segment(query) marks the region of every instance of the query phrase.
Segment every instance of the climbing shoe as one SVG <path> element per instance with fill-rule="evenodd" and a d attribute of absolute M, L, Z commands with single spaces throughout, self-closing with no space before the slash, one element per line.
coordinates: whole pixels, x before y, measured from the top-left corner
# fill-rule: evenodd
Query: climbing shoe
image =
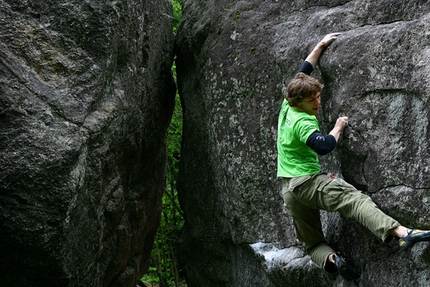
<path fill-rule="evenodd" d="M 430 230 L 425 230 L 413 229 L 409 231 L 407 236 L 400 238 L 399 237 L 399 242 L 400 250 L 405 251 L 411 248 L 415 245 L 415 243 L 423 241 L 430 241 Z"/>
<path fill-rule="evenodd" d="M 337 256 L 334 257 L 336 267 L 337 267 L 339 273 L 345 280 L 349 281 L 354 280 L 359 278 L 361 274 L 360 273 L 355 267 L 348 263 L 340 256 L 335 255 Z"/>

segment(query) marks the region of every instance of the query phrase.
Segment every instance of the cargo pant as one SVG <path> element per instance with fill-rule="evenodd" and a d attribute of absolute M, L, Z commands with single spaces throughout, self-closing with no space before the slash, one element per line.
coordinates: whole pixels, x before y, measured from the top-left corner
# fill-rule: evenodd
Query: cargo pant
<path fill-rule="evenodd" d="M 299 240 L 305 244 L 306 250 L 314 262 L 323 269 L 330 272 L 326 267 L 327 258 L 330 254 L 335 252 L 326 242 L 322 229 L 319 210 L 324 210 L 331 212 L 337 211 L 344 216 L 355 220 L 367 228 L 375 235 L 382 240 L 385 241 L 390 237 L 389 233 L 393 229 L 400 226 L 399 222 L 382 212 L 376 205 L 371 198 L 343 180 L 326 174 L 309 175 L 293 178 L 283 178 L 282 187 L 282 191 L 284 202 L 288 211 L 293 218 L 296 234 Z"/>

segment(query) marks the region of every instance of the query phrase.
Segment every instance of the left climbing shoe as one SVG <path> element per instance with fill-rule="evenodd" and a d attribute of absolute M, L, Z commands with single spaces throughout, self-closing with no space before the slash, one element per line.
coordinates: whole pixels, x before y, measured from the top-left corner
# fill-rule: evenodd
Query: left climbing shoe
<path fill-rule="evenodd" d="M 335 259 L 335 264 L 337 268 L 339 273 L 345 280 L 350 281 L 357 279 L 361 276 L 361 273 L 353 266 L 345 261 L 345 259 L 340 256 L 336 255 L 335 254 L 334 261 Z"/>
<path fill-rule="evenodd" d="M 411 248 L 415 245 L 415 243 L 423 241 L 430 241 L 430 230 L 425 230 L 413 229 L 409 231 L 407 236 L 400 238 L 399 237 L 399 242 L 400 250 L 405 251 Z"/>

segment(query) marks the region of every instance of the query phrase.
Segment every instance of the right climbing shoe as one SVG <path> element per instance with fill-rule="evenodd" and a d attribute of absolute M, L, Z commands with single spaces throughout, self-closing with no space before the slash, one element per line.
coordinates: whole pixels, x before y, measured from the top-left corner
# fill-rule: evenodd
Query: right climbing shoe
<path fill-rule="evenodd" d="M 407 236 L 400 238 L 399 237 L 399 242 L 400 250 L 405 251 L 411 248 L 415 245 L 415 243 L 423 241 L 430 241 L 430 230 L 425 230 L 413 229 L 409 231 Z"/>
<path fill-rule="evenodd" d="M 357 279 L 361 276 L 360 272 L 353 266 L 345 261 L 345 259 L 340 256 L 336 255 L 335 254 L 334 261 L 335 259 L 335 264 L 337 268 L 339 273 L 345 280 L 350 281 Z"/>

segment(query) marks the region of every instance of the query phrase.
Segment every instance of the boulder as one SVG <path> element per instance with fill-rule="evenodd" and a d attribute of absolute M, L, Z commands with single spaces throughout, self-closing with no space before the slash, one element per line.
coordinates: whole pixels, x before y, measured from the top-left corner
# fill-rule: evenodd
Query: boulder
<path fill-rule="evenodd" d="M 171 74 L 174 40 L 171 2 L 167 0 L 157 1 L 39 1 L 7 0 L 0 3 L 0 227 L 0 274 L 2 286 L 113 286 L 134 286 L 148 268 L 151 249 L 160 218 L 162 193 L 164 189 L 166 156 L 165 138 L 174 103 L 175 89 Z"/>
<path fill-rule="evenodd" d="M 372 197 L 381 209 L 407 226 L 430 228 L 429 204 L 430 197 L 429 156 L 429 101 L 430 5 L 427 1 L 345 0 L 297 1 L 216 1 L 188 0 L 183 9 L 183 18 L 177 39 L 177 61 L 178 85 L 183 104 L 184 118 L 183 141 L 179 185 L 179 198 L 185 214 L 185 224 L 181 240 L 182 262 L 190 286 L 343 286 L 343 278 L 327 276 L 312 263 L 295 237 L 291 218 L 285 210 L 280 193 L 280 180 L 276 178 L 276 148 L 277 118 L 287 84 L 311 50 L 324 35 L 333 32 L 341 32 L 339 38 L 323 53 L 313 75 L 325 85 L 322 95 L 322 109 L 318 116 L 322 132 L 329 133 L 338 116 L 348 116 L 350 125 L 343 134 L 334 153 L 320 159 L 323 170 L 341 177 Z M 322 212 L 324 230 L 329 242 L 362 270 L 361 286 L 427 286 L 430 263 L 430 249 L 428 243 L 420 243 L 411 252 L 401 253 L 394 242 L 384 244 L 358 223 L 339 215 Z M 267 248 L 279 256 L 267 256 Z M 276 264 L 269 264 L 268 259 L 276 258 Z"/>

